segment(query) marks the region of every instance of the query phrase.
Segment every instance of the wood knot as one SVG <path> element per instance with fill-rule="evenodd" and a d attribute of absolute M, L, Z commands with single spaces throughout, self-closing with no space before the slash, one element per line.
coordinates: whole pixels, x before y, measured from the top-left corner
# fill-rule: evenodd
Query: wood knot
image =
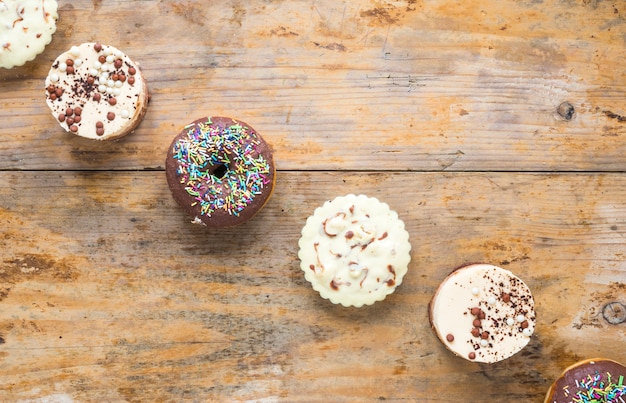
<path fill-rule="evenodd" d="M 619 302 L 610 302 L 605 305 L 602 309 L 602 314 L 605 320 L 609 323 L 614 325 L 626 322 L 626 306 Z"/>
<path fill-rule="evenodd" d="M 573 117 L 575 112 L 575 108 L 574 107 L 571 103 L 567 102 L 563 102 L 557 106 L 557 114 L 562 118 L 567 121 L 570 121 Z"/>

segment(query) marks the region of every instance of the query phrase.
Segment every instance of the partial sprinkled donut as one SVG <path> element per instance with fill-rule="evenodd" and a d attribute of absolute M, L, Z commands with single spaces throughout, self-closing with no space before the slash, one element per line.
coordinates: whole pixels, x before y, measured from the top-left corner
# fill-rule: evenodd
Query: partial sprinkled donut
<path fill-rule="evenodd" d="M 193 217 L 193 223 L 204 225 L 211 228 L 229 227 L 241 224 L 249 220 L 263 208 L 272 194 L 275 182 L 275 169 L 271 147 L 258 132 L 245 122 L 225 117 L 205 117 L 190 123 L 176 136 L 168 150 L 166 160 L 166 175 L 169 187 L 175 200 L 186 213 Z"/>
<path fill-rule="evenodd" d="M 534 331 L 536 324 L 536 316 L 533 297 L 527 285 L 510 271 L 488 264 L 471 264 L 455 270 L 441 283 L 429 305 L 429 316 L 431 325 L 437 336 L 448 349 L 457 355 L 470 361 L 493 363 L 503 360 L 517 353 L 527 345 Z"/>
<path fill-rule="evenodd" d="M 306 279 L 321 296 L 336 304 L 358 307 L 369 305 L 384 299 L 400 285 L 407 271 L 410 260 L 410 250 L 409 235 L 396 212 L 391 210 L 389 206 L 375 198 L 362 195 L 356 196 L 351 194 L 328 201 L 314 211 L 313 215 L 308 218 L 301 232 L 298 255 L 301 261 L 301 267 Z"/>
<path fill-rule="evenodd" d="M 57 6 L 57 0 L 1 0 L 0 5 L 0 67 L 9 69 L 16 66 L 20 66 L 33 59 L 42 52 L 51 41 L 53 35 L 56 30 L 56 23 L 58 19 Z"/>
<path fill-rule="evenodd" d="M 62 128 L 81 137 L 97 140 L 114 140 L 131 133 L 141 122 L 146 112 L 149 99 L 147 86 L 139 67 L 126 55 L 115 47 L 98 43 L 86 43 L 73 47 L 59 56 L 53 64 L 45 81 L 45 89 L 46 101 L 54 117 Z"/>
<path fill-rule="evenodd" d="M 544 403 L 571 403 L 575 402 L 594 403 L 626 403 L 626 367 L 615 361 L 603 358 L 595 358 L 580 361 L 565 369 L 561 375 L 551 385 L 545 397 Z"/>

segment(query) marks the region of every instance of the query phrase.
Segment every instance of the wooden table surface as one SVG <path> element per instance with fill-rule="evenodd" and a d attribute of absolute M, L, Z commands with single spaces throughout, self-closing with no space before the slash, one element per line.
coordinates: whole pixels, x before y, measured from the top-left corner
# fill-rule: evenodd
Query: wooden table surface
<path fill-rule="evenodd" d="M 562 369 L 580 359 L 602 356 L 626 362 L 626 322 L 617 317 L 626 297 L 626 4 L 620 0 L 304 0 L 144 1 L 60 0 L 58 28 L 51 44 L 35 61 L 0 74 L 0 401 L 67 401 L 446 402 L 541 402 L 550 383 Z M 410 270 L 399 288 L 383 302 L 355 310 L 332 305 L 313 291 L 300 272 L 297 243 L 305 219 L 325 201 L 347 193 L 366 194 L 388 203 L 406 223 L 412 246 Z M 213 232 L 191 224 L 169 194 L 163 169 L 167 146 L 186 123 L 207 115 L 232 116 L 249 122 L 273 145 L 278 172 L 276 189 L 265 210 L 241 227 Z M 456 266 L 475 261 L 497 264 L 518 274 L 533 290 L 538 316 L 536 331 L 525 351 L 494 365 L 467 362 L 448 353 L 429 328 L 426 306 L 440 281 Z M 135 133 L 115 143 L 90 142 L 63 132 L 45 106 L 43 81 L 54 58 L 73 45 L 96 40 L 118 47 L 141 65 L 153 95 L 146 117 Z"/>

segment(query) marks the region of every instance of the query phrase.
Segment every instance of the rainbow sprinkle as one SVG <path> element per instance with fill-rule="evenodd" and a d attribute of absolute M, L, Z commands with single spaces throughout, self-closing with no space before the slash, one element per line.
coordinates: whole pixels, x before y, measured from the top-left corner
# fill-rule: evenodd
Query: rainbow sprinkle
<path fill-rule="evenodd" d="M 236 124 L 226 127 L 213 126 L 210 118 L 205 122 L 185 126 L 187 136 L 176 141 L 173 147 L 173 158 L 178 161 L 177 173 L 180 177 L 180 183 L 185 185 L 185 189 L 195 200 L 192 205 L 200 204 L 201 215 L 210 216 L 218 210 L 223 210 L 231 215 L 238 216 L 241 211 L 245 209 L 270 181 L 270 165 L 258 150 L 261 140 L 252 129 Z"/>
<path fill-rule="evenodd" d="M 626 403 L 626 385 L 624 385 L 624 376 L 620 375 L 617 383 L 613 382 L 611 378 L 611 374 L 607 372 L 605 376 L 597 372 L 580 380 L 576 380 L 577 387 L 581 389 L 572 398 L 572 403 Z"/>

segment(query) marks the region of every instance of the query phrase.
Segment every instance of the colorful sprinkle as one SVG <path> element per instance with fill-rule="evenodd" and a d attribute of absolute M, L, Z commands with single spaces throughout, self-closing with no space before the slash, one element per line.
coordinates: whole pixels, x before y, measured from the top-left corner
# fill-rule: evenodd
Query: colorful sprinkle
<path fill-rule="evenodd" d="M 572 402 L 577 403 L 603 403 L 623 401 L 626 396 L 626 387 L 623 383 L 624 377 L 620 376 L 617 385 L 611 379 L 611 374 L 607 372 L 604 376 L 597 372 L 595 374 L 591 374 L 580 380 L 576 380 L 577 387 L 581 389 L 572 396 Z"/>
<path fill-rule="evenodd" d="M 216 211 L 223 210 L 231 215 L 238 216 L 262 190 L 269 183 L 270 165 L 258 151 L 260 140 L 254 131 L 247 127 L 236 124 L 226 127 L 214 126 L 209 118 L 205 123 L 192 124 L 185 127 L 187 136 L 180 139 L 173 145 L 173 158 L 179 162 L 178 172 L 180 183 L 185 185 L 185 189 L 200 205 L 201 215 L 210 216 Z"/>

